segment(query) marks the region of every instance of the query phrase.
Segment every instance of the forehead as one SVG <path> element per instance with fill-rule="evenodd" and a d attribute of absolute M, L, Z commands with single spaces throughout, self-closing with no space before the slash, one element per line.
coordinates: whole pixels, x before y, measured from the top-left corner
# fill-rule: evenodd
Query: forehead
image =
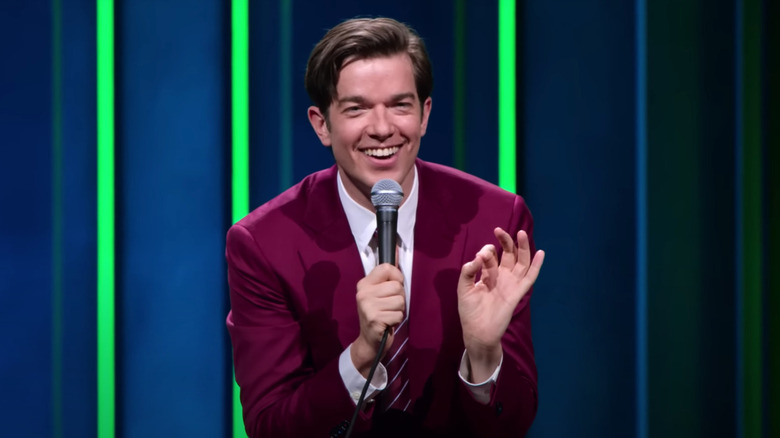
<path fill-rule="evenodd" d="M 407 54 L 403 53 L 390 56 L 367 58 L 347 61 L 341 70 L 336 88 L 336 100 L 352 95 L 367 97 L 388 94 L 413 93 L 416 95 L 415 79 L 411 59 Z"/>

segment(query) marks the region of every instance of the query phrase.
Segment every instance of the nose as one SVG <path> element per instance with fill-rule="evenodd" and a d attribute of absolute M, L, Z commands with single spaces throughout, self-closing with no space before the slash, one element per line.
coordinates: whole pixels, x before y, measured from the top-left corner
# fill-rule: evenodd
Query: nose
<path fill-rule="evenodd" d="M 378 141 L 382 141 L 392 136 L 394 131 L 394 126 L 390 114 L 388 114 L 388 110 L 383 106 L 378 106 L 373 109 L 371 119 L 367 127 L 367 134 Z"/>

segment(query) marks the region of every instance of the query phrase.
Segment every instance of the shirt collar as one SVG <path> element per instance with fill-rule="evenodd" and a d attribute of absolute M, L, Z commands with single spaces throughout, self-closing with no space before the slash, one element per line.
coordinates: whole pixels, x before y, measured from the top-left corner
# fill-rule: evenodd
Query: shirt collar
<path fill-rule="evenodd" d="M 375 213 L 358 204 L 347 192 L 342 181 L 342 176 L 339 170 L 337 180 L 339 198 L 348 220 L 349 225 L 357 246 L 361 250 L 368 246 L 376 228 L 376 217 Z M 397 230 L 400 240 L 401 247 L 407 249 L 412 248 L 419 190 L 416 166 L 414 166 L 414 179 L 411 191 L 399 209 Z"/>

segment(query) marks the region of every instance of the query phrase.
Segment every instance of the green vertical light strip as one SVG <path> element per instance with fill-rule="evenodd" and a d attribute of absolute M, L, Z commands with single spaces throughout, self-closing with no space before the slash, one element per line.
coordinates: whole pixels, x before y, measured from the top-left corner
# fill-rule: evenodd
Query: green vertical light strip
<path fill-rule="evenodd" d="M 742 258 L 741 262 L 743 375 L 743 428 L 742 433 L 744 438 L 758 438 L 763 436 L 763 359 L 762 260 L 762 204 L 763 192 L 762 188 L 761 87 L 761 0 L 742 0 L 741 5 L 741 43 L 741 76 L 741 81 L 737 85 L 741 90 L 741 118 L 739 122 L 741 129 L 741 175 L 741 215 Z"/>
<path fill-rule="evenodd" d="M 232 124 L 232 217 L 234 223 L 248 214 L 249 204 L 249 112 L 248 21 L 248 0 L 233 0 L 231 6 L 231 52 Z"/>
<path fill-rule="evenodd" d="M 498 6 L 498 38 L 499 76 L 498 80 L 499 146 L 499 186 L 510 192 L 515 192 L 516 188 L 516 53 L 516 7 L 515 0 L 500 0 Z"/>
<path fill-rule="evenodd" d="M 115 434 L 115 317 L 114 228 L 115 223 L 114 176 L 114 9 L 113 0 L 98 0 L 96 6 L 97 12 L 97 216 L 97 380 L 98 393 L 97 398 L 97 438 L 112 438 Z"/>
<path fill-rule="evenodd" d="M 466 170 L 465 134 L 466 116 L 465 118 L 466 96 L 466 73 L 465 69 L 466 63 L 466 0 L 455 0 L 454 11 L 454 44 L 455 48 L 454 59 L 453 132 L 454 140 L 453 163 L 455 168 L 462 170 Z"/>
<path fill-rule="evenodd" d="M 62 334 L 63 318 L 63 288 L 62 284 L 63 274 L 63 205 L 62 196 L 63 166 L 62 159 L 63 155 L 62 124 L 62 54 L 61 35 L 62 31 L 61 0 L 52 0 L 52 7 L 52 227 L 52 387 L 52 419 L 53 437 L 58 438 L 63 436 L 62 394 L 62 368 L 63 346 Z"/>
<path fill-rule="evenodd" d="M 292 186 L 293 172 L 293 137 L 292 80 L 293 76 L 292 59 L 292 0 L 280 0 L 279 21 L 280 25 L 279 46 L 279 70 L 280 126 L 279 187 L 280 192 Z"/>
<path fill-rule="evenodd" d="M 248 47 L 249 43 L 248 36 L 248 0 L 232 0 L 231 5 L 231 102 L 232 146 L 232 221 L 235 223 L 246 215 L 249 209 L 249 85 Z M 233 383 L 233 411 L 232 426 L 234 438 L 246 438 L 238 387 L 234 378 Z"/>

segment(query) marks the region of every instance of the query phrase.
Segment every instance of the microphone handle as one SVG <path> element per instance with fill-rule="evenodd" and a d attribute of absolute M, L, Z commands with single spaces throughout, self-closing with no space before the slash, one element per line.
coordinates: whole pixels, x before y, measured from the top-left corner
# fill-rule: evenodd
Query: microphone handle
<path fill-rule="evenodd" d="M 379 207 L 376 212 L 377 219 L 378 247 L 378 258 L 379 264 L 385 263 L 396 264 L 397 228 L 397 222 L 398 212 L 397 208 L 389 207 Z"/>

